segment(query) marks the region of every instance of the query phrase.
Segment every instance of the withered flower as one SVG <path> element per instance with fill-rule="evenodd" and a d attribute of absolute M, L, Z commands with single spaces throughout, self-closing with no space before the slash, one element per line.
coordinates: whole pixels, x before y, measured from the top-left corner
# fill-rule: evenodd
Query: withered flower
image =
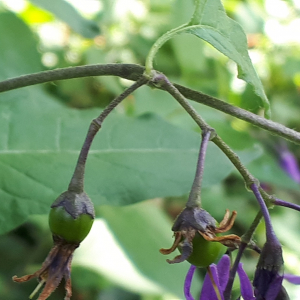
<path fill-rule="evenodd" d="M 216 221 L 208 212 L 201 208 L 197 207 L 186 207 L 177 217 L 172 228 L 174 232 L 175 240 L 171 248 L 167 249 L 160 249 L 160 252 L 165 255 L 173 252 L 178 247 L 181 253 L 182 254 L 177 256 L 172 260 L 167 260 L 169 264 L 178 263 L 188 259 L 193 254 L 193 241 L 199 233 L 206 241 L 213 242 L 218 242 L 227 247 L 234 248 L 238 248 L 241 240 L 239 236 L 233 234 L 222 236 L 218 236 L 219 233 L 225 232 L 231 229 L 234 223 L 236 216 L 236 211 L 233 211 L 231 215 L 229 210 L 227 210 L 222 221 L 218 226 Z"/>
<path fill-rule="evenodd" d="M 207 127 L 203 132 L 195 175 L 193 183 L 186 206 L 182 212 L 177 217 L 172 228 L 174 232 L 175 240 L 171 248 L 167 249 L 160 249 L 161 254 L 171 254 L 177 247 L 181 253 L 172 260 L 167 260 L 169 264 L 178 263 L 187 260 L 192 264 L 199 267 L 207 267 L 217 259 L 222 253 L 220 247 L 216 247 L 216 243 L 210 242 L 217 242 L 231 248 L 238 248 L 241 240 L 239 236 L 231 234 L 224 236 L 218 236 L 218 234 L 230 230 L 234 223 L 237 212 L 233 211 L 231 215 L 229 210 L 227 210 L 222 221 L 217 226 L 217 221 L 205 210 L 201 208 L 201 186 L 203 177 L 204 165 L 204 161 L 208 144 L 211 137 L 215 135 L 214 131 Z"/>
<path fill-rule="evenodd" d="M 65 279 L 65 283 L 66 295 L 65 300 L 69 300 L 72 294 L 71 281 L 70 275 L 71 271 L 71 265 L 73 254 L 75 250 L 79 245 L 65 242 L 64 240 L 56 236 L 53 237 L 54 245 L 47 257 L 43 263 L 41 269 L 32 274 L 20 277 L 14 276 L 13 281 L 21 283 L 28 281 L 33 278 L 38 278 L 40 283 L 35 290 L 30 296 L 30 300 L 32 298 L 41 286 L 45 283 L 45 287 L 39 296 L 38 300 L 44 300 L 48 298 L 52 292 L 56 289 L 63 278 Z"/>
<path fill-rule="evenodd" d="M 66 293 L 65 300 L 69 300 L 72 294 L 71 281 L 71 264 L 74 251 L 80 244 L 88 234 L 92 226 L 95 216 L 94 207 L 91 201 L 85 192 L 76 192 L 68 190 L 60 195 L 52 204 L 49 216 L 49 224 L 53 237 L 54 245 L 42 265 L 41 269 L 32 274 L 20 277 L 14 276 L 12 281 L 19 282 L 25 282 L 33 278 L 38 278 L 40 283 L 30 296 L 31 300 L 41 287 L 45 284 L 44 288 L 39 296 L 38 300 L 46 300 L 58 286 L 64 277 L 65 281 L 65 287 Z"/>

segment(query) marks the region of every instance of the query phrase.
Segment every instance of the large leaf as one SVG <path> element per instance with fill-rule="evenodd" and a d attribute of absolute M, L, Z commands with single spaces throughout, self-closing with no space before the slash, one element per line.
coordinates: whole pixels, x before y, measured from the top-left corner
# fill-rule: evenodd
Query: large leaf
<path fill-rule="evenodd" d="M 73 30 L 81 35 L 86 38 L 93 38 L 99 34 L 100 30 L 97 24 L 93 21 L 85 18 L 69 3 L 63 0 L 50 0 L 52 1 L 44 0 L 29 0 L 34 4 L 52 13 L 59 19 L 68 24 Z"/>
<path fill-rule="evenodd" d="M 73 170 L 90 121 L 98 114 L 98 110 L 80 111 L 68 109 L 55 102 L 38 88 L 27 88 L 27 94 L 20 100 L 18 93 L 12 92 L 0 95 L 0 167 L 0 192 L 3 203 L 0 215 L 0 226 L 3 231 L 7 230 L 20 223 L 30 214 L 47 212 L 48 207 L 58 194 L 66 189 Z M 96 204 L 105 204 L 124 205 L 155 197 L 178 196 L 189 191 L 194 174 L 200 138 L 199 134 L 178 128 L 152 115 L 146 115 L 133 119 L 113 113 L 107 120 L 93 144 L 87 164 L 86 181 L 86 189 Z M 215 184 L 225 178 L 233 169 L 226 157 L 213 145 L 209 145 L 204 182 L 204 186 Z M 258 151 L 249 150 L 242 153 L 242 158 L 248 160 L 257 157 Z"/>
<path fill-rule="evenodd" d="M 172 98 L 169 94 L 157 89 L 149 89 L 146 85 L 134 92 L 135 99 L 134 112 L 136 116 L 149 112 L 153 113 L 160 116 L 165 120 L 175 125 L 185 129 L 196 130 L 198 127 L 192 118 L 185 111 L 176 100 Z M 232 120 L 227 118 L 221 111 L 214 110 L 199 103 L 194 102 L 192 105 L 206 121 L 210 126 L 214 128 L 218 134 L 229 146 L 236 150 L 243 150 L 251 148 L 258 144 L 258 141 L 247 132 L 247 127 L 242 129 L 238 126 L 239 130 L 234 129 L 232 125 Z M 243 121 L 238 120 L 236 124 L 244 124 Z"/>
<path fill-rule="evenodd" d="M 208 42 L 219 51 L 237 63 L 240 78 L 251 84 L 257 94 L 261 99 L 261 105 L 266 109 L 266 115 L 270 115 L 269 108 L 269 102 L 266 96 L 261 82 L 253 66 L 248 53 L 247 41 L 245 33 L 239 24 L 227 16 L 223 6 L 220 0 L 209 0 L 205 1 L 201 1 L 201 5 L 194 13 L 193 17 L 188 26 L 181 30 L 182 33 L 190 33 Z"/>
<path fill-rule="evenodd" d="M 41 86 L 34 86 L 0 94 L 0 193 L 2 204 L 0 215 L 0 231 L 4 232 L 22 223 L 30 214 L 47 213 L 50 205 L 59 194 L 66 190 L 77 160 L 78 155 L 91 120 L 99 114 L 98 109 L 82 111 L 65 107 L 44 92 Z M 177 196 L 188 193 L 193 179 L 201 136 L 194 132 L 181 129 L 153 115 L 145 115 L 135 118 L 131 118 L 121 115 L 111 114 L 93 143 L 87 163 L 86 178 L 86 189 L 96 205 L 103 204 L 121 205 L 134 203 L 151 198 L 167 196 Z M 0 31 L 9 24 L 10 35 L 1 35 L 1 62 L 0 78 L 18 75 L 38 70 L 40 66 L 34 38 L 26 26 L 11 14 L 2 14 L 0 20 Z M 213 145 L 209 145 L 204 182 L 204 187 L 216 184 L 226 177 L 233 169 L 227 158 Z M 247 163 L 260 154 L 259 149 L 241 152 L 241 157 Z M 23 47 L 19 46 L 19 31 L 26 42 Z M 20 54 L 30 60 L 19 60 Z"/>
<path fill-rule="evenodd" d="M 12 13 L 8 12 L 0 12 L 0 60 L 1 64 L 0 73 L 0 80 L 4 80 L 15 76 L 42 71 L 42 66 L 39 53 L 38 53 L 36 45 L 37 42 L 33 34 L 25 24 Z M 25 94 L 21 90 L 20 94 Z"/>

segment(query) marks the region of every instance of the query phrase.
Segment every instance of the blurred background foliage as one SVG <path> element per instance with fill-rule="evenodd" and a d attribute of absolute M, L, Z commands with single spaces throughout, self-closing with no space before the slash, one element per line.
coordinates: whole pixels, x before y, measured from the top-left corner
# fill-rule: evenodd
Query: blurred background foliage
<path fill-rule="evenodd" d="M 52 1 L 42 0 L 0 0 L 0 55 L 7 57 L 12 53 L 10 61 L 2 61 L 1 80 L 26 73 L 64 67 L 100 63 L 131 63 L 144 64 L 147 53 L 157 38 L 170 29 L 188 21 L 193 9 L 193 2 L 189 0 L 85 0 Z M 122 206 L 110 206 L 102 199 L 96 201 L 97 219 L 89 236 L 76 252 L 72 272 L 73 300 L 116 300 L 152 300 L 183 299 L 183 280 L 189 264 L 168 265 L 157 250 L 172 245 L 171 223 L 174 218 L 181 210 L 187 197 L 187 189 L 185 194 L 161 192 L 165 197 L 145 200 L 136 204 Z M 300 130 L 300 104 L 299 100 L 300 78 L 300 1 L 260 0 L 224 0 L 223 4 L 229 16 L 240 23 L 247 35 L 250 57 L 262 81 L 272 109 L 272 119 L 296 130 Z M 236 65 L 206 43 L 192 36 L 183 35 L 176 37 L 164 45 L 155 59 L 155 68 L 163 72 L 174 81 L 211 95 L 260 115 L 257 97 L 248 85 L 237 78 Z M 279 167 L 280 151 L 285 146 L 300 159 L 300 150 L 297 145 L 286 143 L 244 122 L 198 104 L 192 103 L 205 119 L 232 148 L 243 153 L 248 168 L 264 185 L 269 192 L 284 200 L 299 203 L 299 182 L 295 182 Z M 24 224 L 0 236 L 0 300 L 26 299 L 35 287 L 36 282 L 19 285 L 12 282 L 11 277 L 34 271 L 40 266 L 52 245 L 46 214 L 41 210 L 42 214 L 32 215 Z M 128 81 L 113 77 L 91 77 L 57 82 L 43 85 L 41 93 L 46 93 L 49 101 L 62 103 L 66 111 L 83 110 L 90 116 L 95 115 L 128 85 Z M 222 219 L 225 209 L 238 210 L 238 218 L 231 232 L 242 235 L 256 216 L 258 206 L 252 194 L 246 190 L 239 174 L 231 169 L 221 178 L 213 176 L 219 170 L 213 169 L 207 177 L 207 184 L 203 191 L 203 206 L 218 220 Z M 137 91 L 117 108 L 117 114 L 136 120 L 150 113 L 160 117 L 159 121 L 176 127 L 181 136 L 189 136 L 198 131 L 197 127 L 180 106 L 165 93 L 144 87 Z M 298 213 L 281 208 L 275 208 L 271 213 L 275 229 L 283 245 L 286 272 L 300 275 L 299 234 L 300 219 Z M 257 261 L 257 254 L 247 251 L 242 261 L 251 278 Z M 264 225 L 260 224 L 254 239 L 261 247 L 264 242 Z M 200 271 L 193 285 L 194 293 L 199 293 L 204 272 Z M 300 299 L 300 290 L 285 283 L 292 299 Z M 49 299 L 63 299 L 64 290 L 61 286 Z M 92 176 L 95 187 L 101 169 L 94 168 Z M 24 94 L 21 90 L 12 95 L 20 98 Z M 185 161 L 178 161 L 178 169 L 184 166 Z M 193 183 L 189 176 L 186 185 Z M 70 175 L 74 168 L 68 165 Z M 63 191 L 58 187 L 57 195 Z M 128 197 L 139 197 L 129 193 Z M 33 39 L 27 39 L 29 32 Z M 14 213 L 11 218 L 19 218 Z M 35 50 L 28 52 L 28 47 Z"/>

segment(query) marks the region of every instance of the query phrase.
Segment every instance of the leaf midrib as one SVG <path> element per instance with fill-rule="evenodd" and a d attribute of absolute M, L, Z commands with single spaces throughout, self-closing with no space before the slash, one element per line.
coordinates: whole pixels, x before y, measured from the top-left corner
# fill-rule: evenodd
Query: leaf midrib
<path fill-rule="evenodd" d="M 185 152 L 192 153 L 198 153 L 198 148 L 183 149 L 167 148 L 155 148 L 157 149 L 149 148 L 145 148 L 141 149 L 137 148 L 129 148 L 125 149 L 108 149 L 94 150 L 90 150 L 89 153 L 90 155 L 97 154 L 102 154 L 125 153 L 187 153 Z M 63 154 L 65 153 L 70 154 L 74 154 L 78 155 L 80 151 L 78 150 L 46 150 L 41 149 L 39 150 L 0 150 L 0 155 L 11 155 L 34 154 Z"/>

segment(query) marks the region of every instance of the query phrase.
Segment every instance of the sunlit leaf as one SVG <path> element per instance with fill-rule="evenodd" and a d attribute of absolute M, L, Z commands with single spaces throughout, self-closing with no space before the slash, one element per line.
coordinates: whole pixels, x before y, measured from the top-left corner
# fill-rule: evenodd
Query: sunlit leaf
<path fill-rule="evenodd" d="M 51 14 L 46 11 L 39 8 L 29 3 L 25 10 L 20 13 L 21 17 L 29 24 L 33 24 L 49 22 L 54 20 L 54 18 Z"/>
<path fill-rule="evenodd" d="M 11 12 L 0 12 L 0 60 L 1 64 L 0 73 L 0 79 L 3 80 L 12 77 L 25 74 L 37 72 L 42 70 L 42 66 L 39 53 L 37 50 L 37 41 L 33 34 L 23 21 L 18 18 Z M 24 91 L 19 93 L 24 95 Z"/>
<path fill-rule="evenodd" d="M 0 231 L 4 232 L 22 223 L 29 215 L 48 212 L 49 206 L 60 193 L 66 190 L 90 122 L 99 114 L 99 110 L 78 110 L 67 108 L 43 91 L 41 86 L 35 86 L 0 94 L 0 195 L 3 202 L 0 213 Z M 125 205 L 156 197 L 179 196 L 189 192 L 194 175 L 200 141 L 200 134 L 174 126 L 151 114 L 145 114 L 135 118 L 131 118 L 118 114 L 112 114 L 105 122 L 94 142 L 87 162 L 86 179 L 86 190 L 96 204 Z M 4 18 L 0 18 L 0 31 L 6 25 L 5 20 L 16 24 L 11 30 L 18 30 L 17 34 L 22 34 L 26 41 L 23 48 L 13 47 L 15 34 L 1 36 L 3 55 L 0 59 L 1 63 L 0 78 L 31 72 L 39 69 L 39 59 L 35 47 L 35 41 L 25 25 L 10 14 L 4 14 Z M 234 168 L 218 148 L 213 145 L 209 145 L 203 186 L 210 186 L 223 180 Z M 261 154 L 259 147 L 239 152 L 245 164 Z M 29 56 L 27 60 L 18 60 L 20 50 L 24 56 Z M 6 45 L 10 51 L 6 51 Z"/>
<path fill-rule="evenodd" d="M 69 3 L 63 0 L 50 0 L 52 1 L 44 0 L 29 0 L 34 4 L 52 13 L 59 19 L 68 24 L 73 30 L 81 35 L 86 38 L 93 38 L 99 34 L 100 30 L 97 24 L 93 21 L 85 18 Z"/>
<path fill-rule="evenodd" d="M 261 106 L 265 108 L 266 112 L 266 116 L 270 114 L 269 107 L 269 102 L 266 96 L 261 82 L 253 66 L 248 53 L 247 38 L 241 26 L 235 21 L 228 17 L 220 0 L 211 0 L 207 1 L 201 1 L 201 4 L 198 10 L 194 12 L 194 14 L 188 26 L 180 32 L 183 32 L 192 34 L 206 41 L 222 53 L 237 63 L 239 72 L 238 77 L 244 80 L 252 85 L 257 95 L 259 95 L 261 99 Z"/>

